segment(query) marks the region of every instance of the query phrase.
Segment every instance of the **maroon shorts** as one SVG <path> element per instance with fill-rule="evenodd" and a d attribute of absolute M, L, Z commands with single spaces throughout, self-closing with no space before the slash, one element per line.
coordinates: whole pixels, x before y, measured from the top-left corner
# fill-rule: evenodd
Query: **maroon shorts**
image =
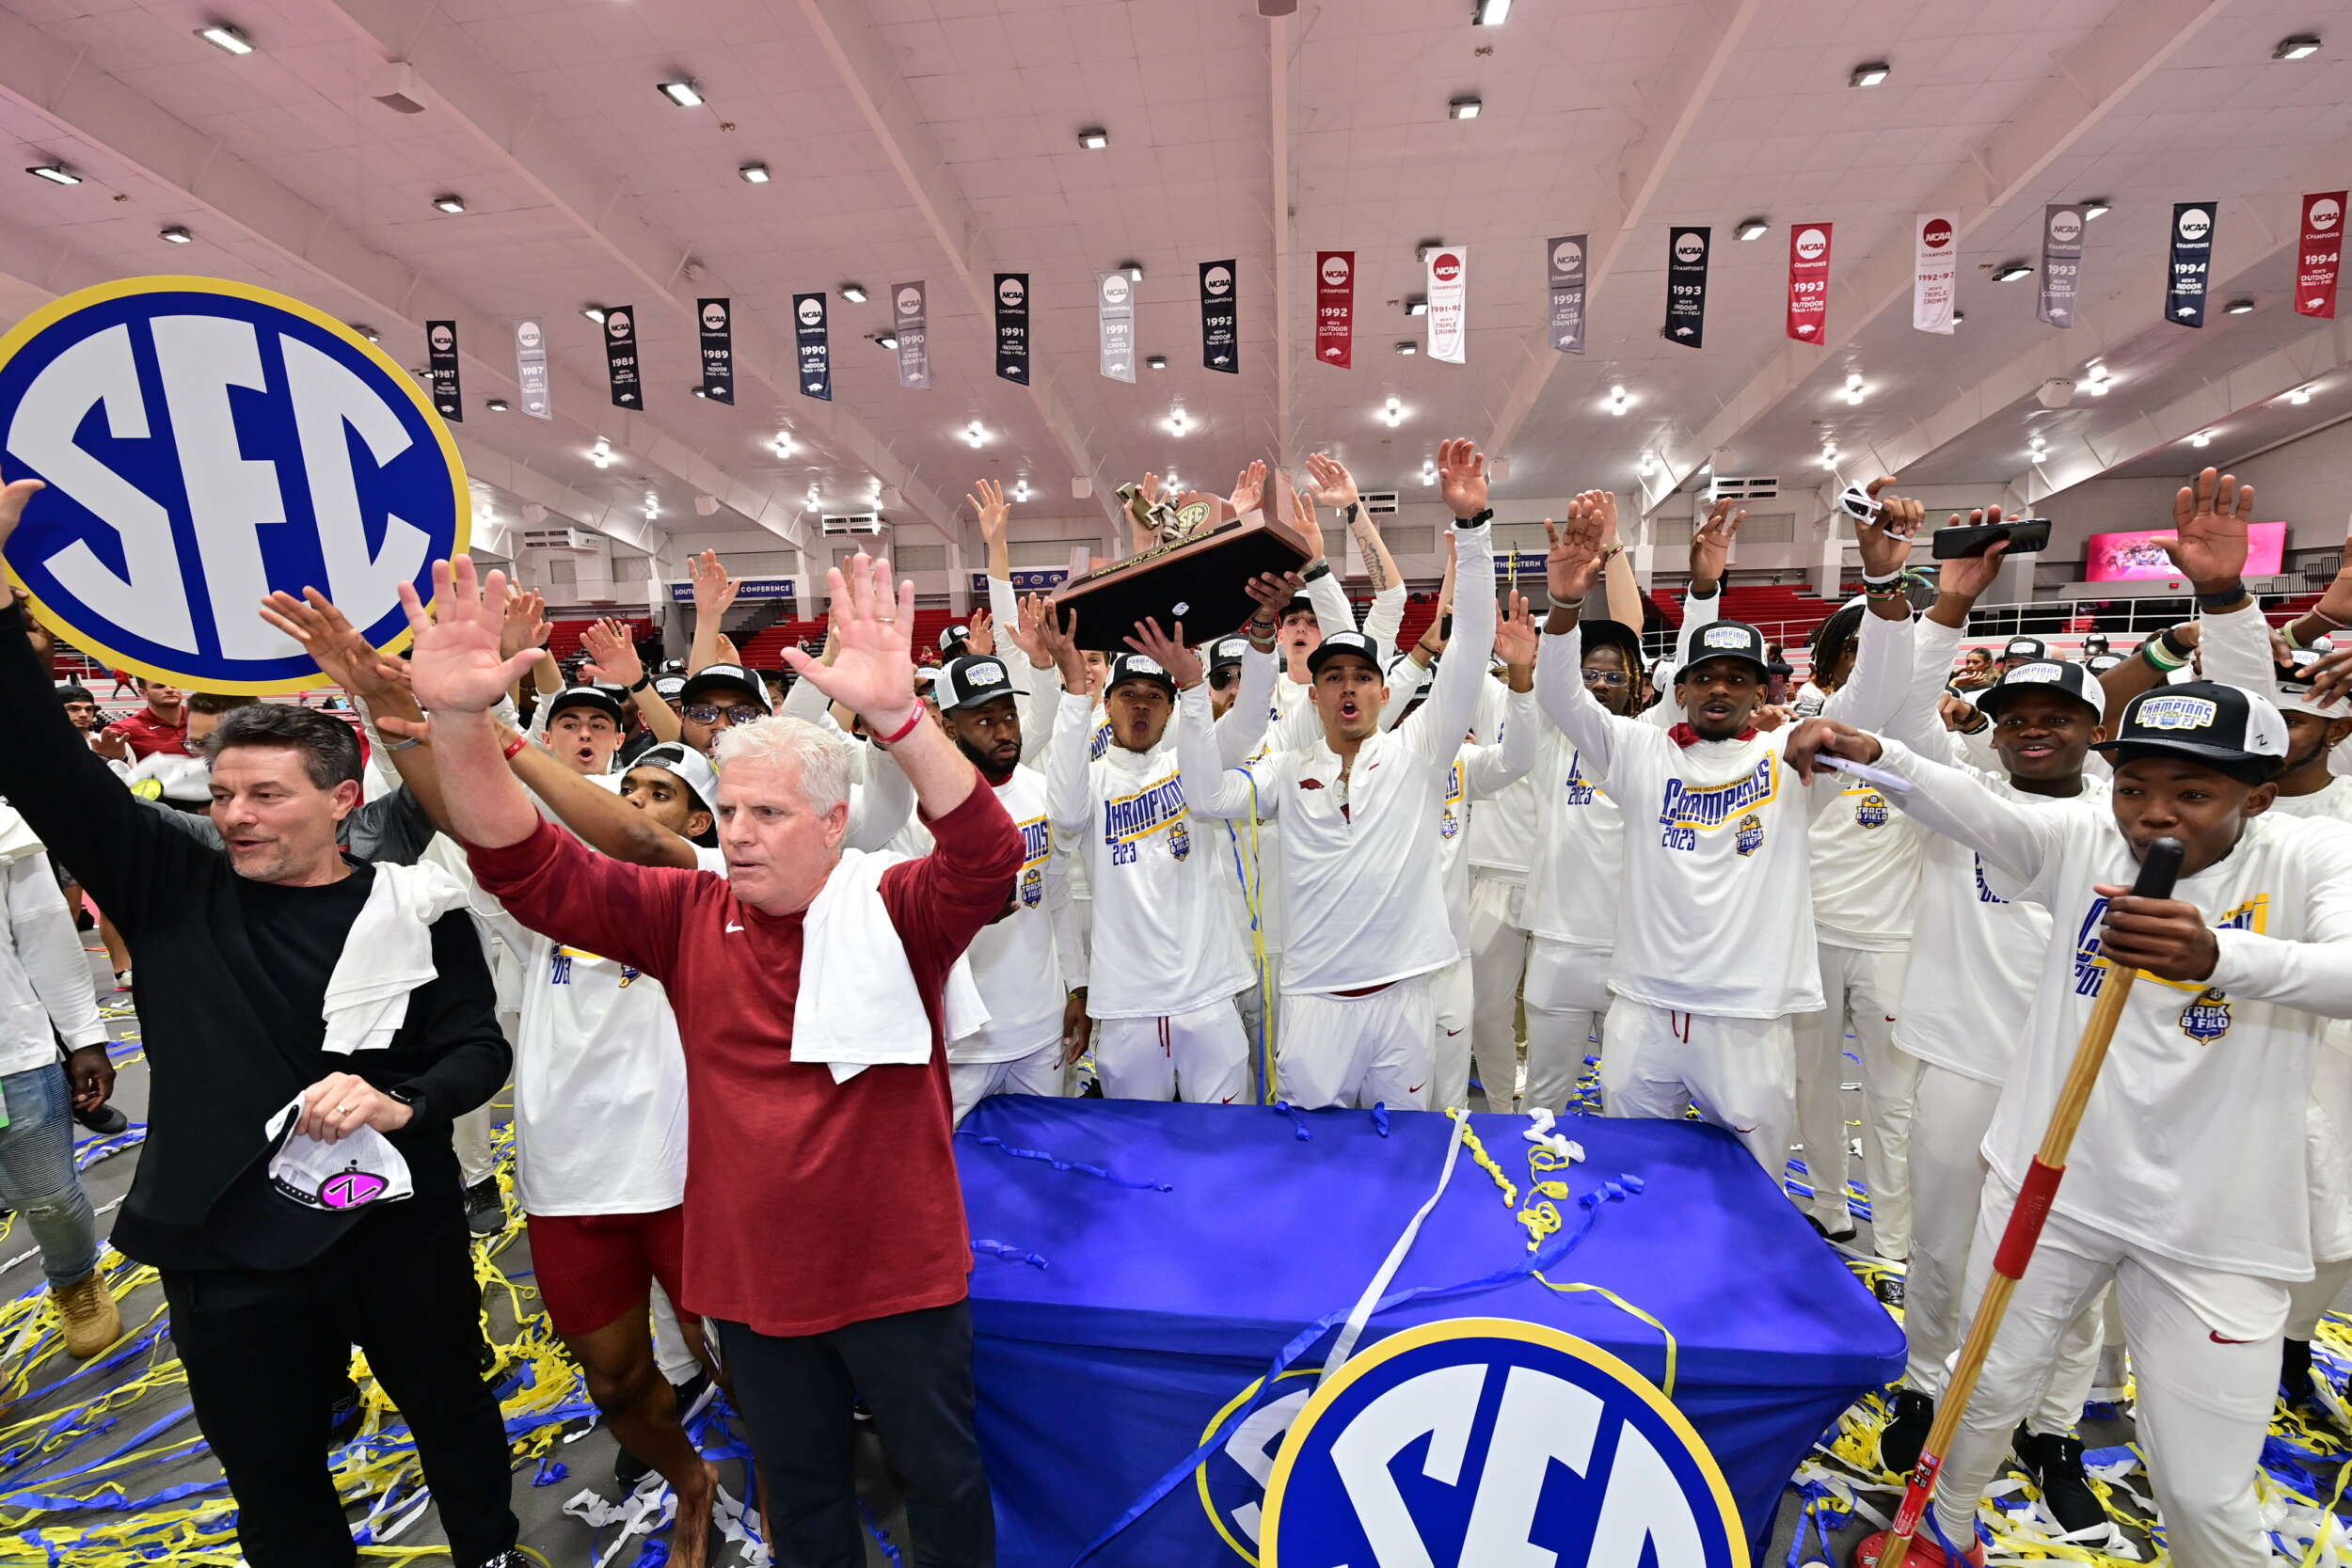
<path fill-rule="evenodd" d="M 528 1216 L 528 1232 L 537 1285 L 555 1330 L 565 1337 L 592 1333 L 617 1321 L 626 1311 L 646 1312 L 650 1284 L 658 1279 L 675 1305 L 679 1291 L 683 1248 L 682 1205 L 652 1212 L 611 1215 Z"/>

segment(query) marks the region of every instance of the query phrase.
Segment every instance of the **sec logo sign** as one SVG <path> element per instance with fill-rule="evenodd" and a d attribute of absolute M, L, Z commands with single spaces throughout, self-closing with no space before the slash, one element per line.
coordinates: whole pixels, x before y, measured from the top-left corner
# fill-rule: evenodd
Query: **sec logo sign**
<path fill-rule="evenodd" d="M 408 636 L 396 587 L 407 580 L 429 597 L 431 562 L 464 551 L 469 541 L 469 490 L 455 444 L 425 395 L 395 362 L 343 324 L 282 294 L 214 278 L 166 277 L 122 280 L 70 294 L 24 319 L 0 341 L 0 470 L 43 481 L 8 548 L 8 578 L 30 593 L 41 619 L 103 661 L 179 685 L 223 692 L 269 693 L 317 685 L 321 677 L 297 644 L 259 619 L 256 603 L 272 591 L 319 587 L 378 648 L 394 649 Z"/>
<path fill-rule="evenodd" d="M 1421 1325 L 1378 1343 L 1320 1386 L 1290 1428 L 1273 1466 L 1264 1513 L 1263 1568 L 1478 1568 L 1537 1563 L 1573 1568 L 1748 1568 L 1748 1550 L 1725 1481 L 1696 1433 L 1639 1372 L 1595 1346 L 1543 1325 L 1499 1319 L 1463 1319 Z"/>

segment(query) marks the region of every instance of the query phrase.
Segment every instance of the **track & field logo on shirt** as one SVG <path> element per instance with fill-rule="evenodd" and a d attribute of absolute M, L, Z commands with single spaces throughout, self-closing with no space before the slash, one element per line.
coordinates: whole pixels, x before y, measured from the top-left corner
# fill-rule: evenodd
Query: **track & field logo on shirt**
<path fill-rule="evenodd" d="M 1735 830 L 1735 851 L 1744 858 L 1754 854 L 1762 847 L 1764 832 L 1761 819 L 1756 814 L 1751 813 L 1740 818 Z"/>
<path fill-rule="evenodd" d="M 2178 1022 L 2185 1035 L 2207 1045 L 2227 1034 L 2233 1022 L 2231 1003 L 2223 993 L 2209 990 L 2201 993 L 2183 1009 Z"/>
<path fill-rule="evenodd" d="M 1875 791 L 1863 791 L 1855 806 L 1855 822 L 1867 831 L 1883 828 L 1889 820 L 1889 806 L 1883 796 Z"/>
<path fill-rule="evenodd" d="M 1593 1345 L 1547 1326 L 1511 1320 L 1469 1318 L 1422 1324 L 1385 1338 L 1319 1385 L 1290 1425 L 1271 1467 L 1263 1513 L 1263 1568 L 1428 1563 L 1463 1567 L 1516 1561 L 1658 1563 L 1675 1568 L 1748 1568 L 1747 1544 L 1722 1471 L 1690 1422 L 1632 1367 Z"/>
<path fill-rule="evenodd" d="M 0 341 L 0 471 L 44 480 L 9 547 L 8 576 L 30 593 L 40 619 L 107 664 L 185 687 L 234 693 L 279 693 L 319 684 L 316 669 L 298 644 L 257 617 L 256 602 L 272 591 L 319 587 L 379 649 L 397 649 L 409 635 L 395 591 L 405 580 L 431 596 L 431 562 L 464 551 L 469 540 L 469 495 L 455 443 L 424 392 L 395 361 L 342 321 L 269 290 L 199 277 L 155 277 L 104 284 L 67 296 L 26 317 Z"/>

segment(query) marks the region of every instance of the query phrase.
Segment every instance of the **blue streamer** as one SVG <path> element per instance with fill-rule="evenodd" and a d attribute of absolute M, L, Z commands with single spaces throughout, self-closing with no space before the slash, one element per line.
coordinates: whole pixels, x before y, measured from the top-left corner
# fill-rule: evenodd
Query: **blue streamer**
<path fill-rule="evenodd" d="M 1027 1263 L 1041 1270 L 1048 1269 L 1049 1265 L 1046 1259 L 1040 1255 L 996 1241 L 975 1238 L 970 1244 L 973 1251 L 1012 1261 Z"/>
<path fill-rule="evenodd" d="M 893 1568 L 903 1568 L 901 1555 L 883 1528 L 874 1515 L 864 1498 L 860 1497 L 857 1500 L 862 1520 L 867 1531 Z"/>
<path fill-rule="evenodd" d="M 1391 1136 L 1390 1117 L 1384 1101 L 1376 1101 L 1371 1109 L 1371 1117 L 1375 1127 L 1379 1136 L 1385 1139 Z"/>
<path fill-rule="evenodd" d="M 1311 1133 L 1307 1125 L 1304 1114 L 1297 1108 L 1286 1101 L 1278 1100 L 1272 1107 L 1275 1111 L 1287 1115 L 1295 1124 L 1296 1140 L 1301 1141 L 1311 1141 Z"/>
<path fill-rule="evenodd" d="M 1128 1180 L 1115 1176 L 1104 1167 L 1081 1163 L 1065 1162 L 1044 1151 L 1013 1148 L 997 1136 L 962 1132 L 959 1135 L 971 1136 L 982 1147 L 993 1148 L 1012 1157 L 1044 1162 L 1058 1171 L 1074 1172 L 1094 1177 L 1115 1185 L 1134 1189 L 1166 1193 L 1175 1190 L 1169 1183 Z"/>

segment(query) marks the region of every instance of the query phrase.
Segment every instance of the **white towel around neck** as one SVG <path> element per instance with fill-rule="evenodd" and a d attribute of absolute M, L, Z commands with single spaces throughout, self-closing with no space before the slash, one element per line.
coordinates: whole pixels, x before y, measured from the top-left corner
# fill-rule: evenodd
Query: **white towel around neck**
<path fill-rule="evenodd" d="M 441 915 L 467 903 L 467 885 L 440 865 L 427 860 L 412 865 L 376 863 L 367 902 L 351 927 L 324 994 L 325 1051 L 341 1053 L 388 1047 L 405 1020 L 410 992 L 437 976 L 432 957 L 431 927 Z"/>
<path fill-rule="evenodd" d="M 803 918 L 803 948 L 796 998 L 791 1061 L 827 1065 L 838 1085 L 872 1065 L 922 1065 L 931 1056 L 931 1028 L 898 931 L 879 891 L 882 874 L 907 857 L 846 848 Z M 984 1027 L 989 1017 L 963 957 L 958 957 L 943 994 L 944 1038 L 961 1038 Z"/>

